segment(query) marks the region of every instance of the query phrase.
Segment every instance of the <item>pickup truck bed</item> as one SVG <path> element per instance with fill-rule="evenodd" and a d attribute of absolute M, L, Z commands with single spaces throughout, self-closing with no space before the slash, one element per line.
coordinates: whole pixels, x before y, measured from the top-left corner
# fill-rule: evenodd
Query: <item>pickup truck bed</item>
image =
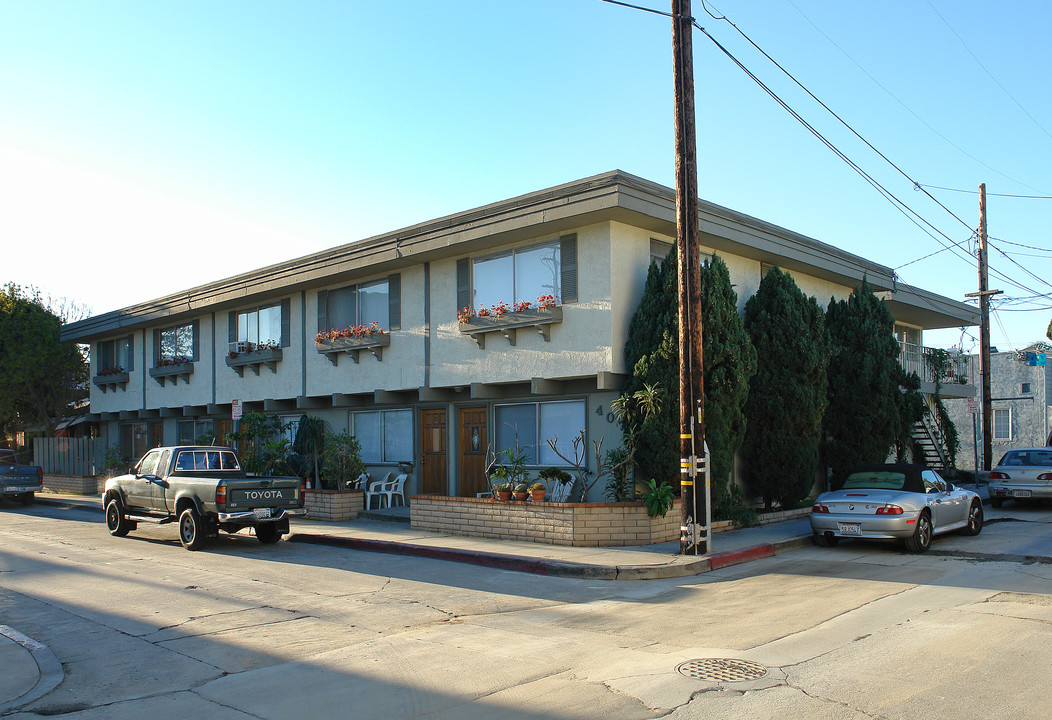
<path fill-rule="evenodd" d="M 32 503 L 35 493 L 42 490 L 43 470 L 37 466 L 27 466 L 18 464 L 13 451 L 0 448 L 0 495 L 18 500 L 27 505 Z"/>

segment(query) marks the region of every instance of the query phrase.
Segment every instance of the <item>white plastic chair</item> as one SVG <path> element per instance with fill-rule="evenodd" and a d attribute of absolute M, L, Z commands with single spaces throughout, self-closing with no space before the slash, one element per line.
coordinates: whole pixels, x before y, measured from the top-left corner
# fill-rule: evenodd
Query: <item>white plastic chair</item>
<path fill-rule="evenodd" d="M 405 473 L 401 473 L 391 482 L 386 484 L 383 488 L 379 489 L 379 492 L 386 496 L 388 508 L 393 507 L 393 501 L 396 496 L 400 499 L 400 504 L 405 505 L 404 487 L 409 475 Z"/>
<path fill-rule="evenodd" d="M 576 480 L 562 482 L 558 481 L 553 482 L 546 498 L 547 502 L 566 502 L 570 495 Z"/>
<path fill-rule="evenodd" d="M 387 499 L 386 490 L 386 486 L 391 484 L 391 480 L 393 473 L 388 472 L 382 480 L 372 481 L 365 490 L 363 494 L 364 506 L 366 510 L 371 509 L 371 501 L 374 496 L 378 498 L 378 509 L 382 508 L 385 499 Z"/>
<path fill-rule="evenodd" d="M 370 477 L 367 472 L 362 472 L 359 477 L 353 480 L 346 481 L 346 487 L 349 489 L 364 489 L 368 487 Z"/>

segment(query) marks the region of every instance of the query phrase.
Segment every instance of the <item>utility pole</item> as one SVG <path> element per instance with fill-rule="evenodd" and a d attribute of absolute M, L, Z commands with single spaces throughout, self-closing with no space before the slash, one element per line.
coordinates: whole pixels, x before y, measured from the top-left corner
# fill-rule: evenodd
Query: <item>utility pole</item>
<path fill-rule="evenodd" d="M 681 530 L 680 554 L 701 554 L 707 552 L 707 526 L 702 528 L 697 520 L 708 516 L 704 488 L 694 483 L 698 477 L 699 454 L 704 455 L 704 418 L 701 298 L 699 278 L 698 203 L 692 39 L 692 19 L 690 0 L 672 0 L 672 30 L 675 96 L 675 126 L 677 222 L 678 296 L 680 379 Z"/>
<path fill-rule="evenodd" d="M 987 224 L 986 207 L 986 185 L 982 182 L 979 186 L 979 201 L 980 221 L 978 235 L 978 270 L 979 292 L 966 294 L 966 297 L 978 297 L 980 312 L 980 353 L 981 397 L 980 429 L 982 437 L 982 471 L 990 472 L 992 449 L 991 415 L 990 334 L 989 299 L 991 295 L 1001 294 L 1001 290 L 988 290 Z"/>

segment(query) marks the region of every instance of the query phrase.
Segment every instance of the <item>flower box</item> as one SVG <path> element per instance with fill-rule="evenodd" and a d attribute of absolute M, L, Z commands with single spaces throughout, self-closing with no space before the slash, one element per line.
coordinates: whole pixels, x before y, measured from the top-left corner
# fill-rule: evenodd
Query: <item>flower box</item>
<path fill-rule="evenodd" d="M 115 392 L 119 386 L 120 390 L 125 390 L 130 378 L 129 373 L 123 372 L 121 373 L 112 373 L 104 375 L 99 375 L 92 378 L 92 382 L 105 393 L 111 389 Z"/>
<path fill-rule="evenodd" d="M 162 387 L 168 382 L 174 384 L 178 384 L 178 379 L 183 378 L 184 382 L 189 383 L 189 377 L 194 373 L 194 361 L 184 362 L 156 367 L 149 369 L 150 376 L 158 382 Z"/>
<path fill-rule="evenodd" d="M 276 366 L 283 358 L 282 348 L 265 348 L 237 354 L 234 358 L 228 355 L 225 361 L 227 365 L 242 377 L 246 367 L 251 369 L 258 377 L 262 365 L 268 367 L 272 372 L 276 372 Z"/>
<path fill-rule="evenodd" d="M 331 340 L 315 341 L 317 352 L 324 354 L 333 365 L 337 365 L 339 356 L 344 353 L 349 354 L 355 363 L 359 363 L 359 355 L 363 350 L 367 350 L 376 357 L 378 361 L 382 361 L 383 349 L 390 346 L 391 340 L 390 334 L 384 333 L 376 333 L 362 337 L 339 338 Z"/>
<path fill-rule="evenodd" d="M 473 316 L 459 324 L 460 333 L 471 336 L 481 350 L 485 345 L 485 334 L 500 332 L 512 346 L 516 345 L 516 331 L 525 328 L 534 328 L 546 342 L 550 341 L 550 325 L 561 323 L 563 319 L 563 310 L 561 306 L 524 309 L 517 312 L 507 312 L 501 315 Z"/>

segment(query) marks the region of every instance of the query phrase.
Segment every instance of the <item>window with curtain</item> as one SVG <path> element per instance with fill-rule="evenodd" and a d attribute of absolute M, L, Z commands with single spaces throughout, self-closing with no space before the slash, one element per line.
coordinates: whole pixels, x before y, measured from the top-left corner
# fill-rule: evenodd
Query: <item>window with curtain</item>
<path fill-rule="evenodd" d="M 414 457 L 414 443 L 412 410 L 406 409 L 359 412 L 350 413 L 350 432 L 361 444 L 361 459 L 367 463 L 396 463 L 404 461 L 412 462 Z"/>
<path fill-rule="evenodd" d="M 518 448 L 526 451 L 527 464 L 535 466 L 567 466 L 566 462 L 557 456 L 547 441 L 557 439 L 560 451 L 567 455 L 572 455 L 572 442 L 585 428 L 585 404 L 583 400 L 496 405 L 494 412 L 496 445 L 498 451 Z"/>

